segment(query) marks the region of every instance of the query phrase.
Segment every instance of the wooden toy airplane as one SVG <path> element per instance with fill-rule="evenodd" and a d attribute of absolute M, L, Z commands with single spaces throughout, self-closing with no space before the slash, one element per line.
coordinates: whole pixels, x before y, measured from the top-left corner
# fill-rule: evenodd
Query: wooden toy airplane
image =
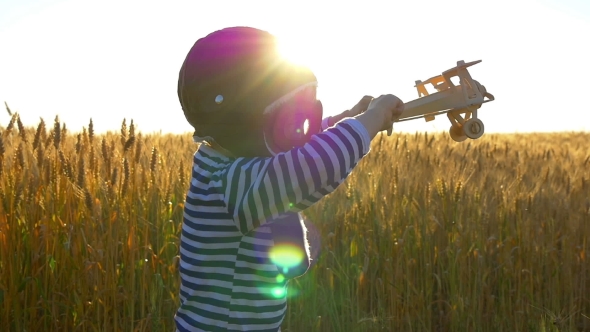
<path fill-rule="evenodd" d="M 420 97 L 404 104 L 404 110 L 398 122 L 411 120 L 424 117 L 426 121 L 433 121 L 436 115 L 446 113 L 451 123 L 449 132 L 452 139 L 457 142 L 462 142 L 468 138 L 475 139 L 480 138 L 484 132 L 484 124 L 478 117 L 477 111 L 482 104 L 494 100 L 494 96 L 486 91 L 485 87 L 471 77 L 466 68 L 481 62 L 481 60 L 466 63 L 462 60 L 457 62 L 457 66 L 445 71 L 441 75 L 435 76 L 423 82 L 419 80 L 414 83 Z M 431 83 L 437 92 L 429 94 L 425 87 Z M 454 77 L 459 77 L 459 85 L 455 85 L 450 79 Z"/>

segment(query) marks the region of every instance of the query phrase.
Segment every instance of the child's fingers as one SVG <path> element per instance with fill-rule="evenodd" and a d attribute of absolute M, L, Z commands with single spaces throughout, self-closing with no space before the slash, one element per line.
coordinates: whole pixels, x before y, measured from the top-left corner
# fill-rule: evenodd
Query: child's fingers
<path fill-rule="evenodd" d="M 351 112 L 351 116 L 355 116 L 364 112 L 367 110 L 370 104 L 373 99 L 373 97 L 368 95 L 365 95 L 350 111 Z"/>
<path fill-rule="evenodd" d="M 395 97 L 394 104 L 391 110 L 391 119 L 388 125 L 387 130 L 387 135 L 390 137 L 393 131 L 393 126 L 394 122 L 398 120 L 401 116 L 403 112 L 404 108 L 404 105 L 400 98 Z"/>
<path fill-rule="evenodd" d="M 363 110 L 363 111 L 366 110 L 371 101 L 374 99 L 373 97 L 369 95 L 366 95 L 361 98 L 362 99 L 358 102 L 358 106 L 359 104 Z"/>
<path fill-rule="evenodd" d="M 404 110 L 404 105 L 400 100 L 400 104 L 398 104 L 398 106 L 394 108 L 392 118 L 393 116 L 393 120 L 396 121 L 400 118 Z"/>

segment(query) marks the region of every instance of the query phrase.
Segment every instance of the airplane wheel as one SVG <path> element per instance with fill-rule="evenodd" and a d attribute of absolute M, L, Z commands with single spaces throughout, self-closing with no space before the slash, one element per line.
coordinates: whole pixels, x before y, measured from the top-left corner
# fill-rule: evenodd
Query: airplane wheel
<path fill-rule="evenodd" d="M 462 142 L 466 140 L 467 138 L 461 125 L 454 125 L 450 127 L 449 132 L 451 138 L 456 142 Z"/>
<path fill-rule="evenodd" d="M 464 123 L 464 131 L 466 136 L 472 139 L 477 139 L 481 137 L 484 133 L 484 125 L 482 121 L 480 119 L 476 118 L 471 118 L 473 119 L 470 119 Z"/>

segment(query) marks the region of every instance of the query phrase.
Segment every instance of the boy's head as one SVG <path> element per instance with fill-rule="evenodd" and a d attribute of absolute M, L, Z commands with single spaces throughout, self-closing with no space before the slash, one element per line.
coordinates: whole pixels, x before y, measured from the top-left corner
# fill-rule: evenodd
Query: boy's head
<path fill-rule="evenodd" d="M 178 85 L 178 96 L 186 118 L 195 129 L 195 139 L 203 141 L 213 141 L 236 156 L 244 157 L 267 156 L 302 144 L 314 133 L 318 132 L 322 114 L 321 104 L 316 99 L 316 77 L 308 68 L 295 65 L 285 60 L 278 52 L 276 38 L 268 32 L 248 27 L 233 27 L 216 31 L 197 41 L 190 50 L 180 70 Z M 305 121 L 309 128 L 303 128 Z"/>

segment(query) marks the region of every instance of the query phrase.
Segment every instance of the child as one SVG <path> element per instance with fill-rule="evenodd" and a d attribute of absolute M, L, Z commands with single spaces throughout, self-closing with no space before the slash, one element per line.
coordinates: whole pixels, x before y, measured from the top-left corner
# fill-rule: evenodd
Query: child
<path fill-rule="evenodd" d="M 316 98 L 316 77 L 310 70 L 287 62 L 277 54 L 275 38 L 267 32 L 247 27 L 235 27 L 216 31 L 197 41 L 190 50 L 180 70 L 178 86 L 179 99 L 186 118 L 195 129 L 194 140 L 202 143 L 193 158 L 192 179 L 186 199 L 180 246 L 180 307 L 175 316 L 177 331 L 279 331 L 286 312 L 286 285 L 288 280 L 305 273 L 309 266 L 309 252 L 304 225 L 298 213 L 333 191 L 348 175 L 363 156 L 369 152 L 370 141 L 379 131 L 389 129 L 403 111 L 403 103 L 394 95 L 384 95 L 375 99 L 366 96 L 352 109 L 339 116 L 322 120 L 322 105 Z"/>

